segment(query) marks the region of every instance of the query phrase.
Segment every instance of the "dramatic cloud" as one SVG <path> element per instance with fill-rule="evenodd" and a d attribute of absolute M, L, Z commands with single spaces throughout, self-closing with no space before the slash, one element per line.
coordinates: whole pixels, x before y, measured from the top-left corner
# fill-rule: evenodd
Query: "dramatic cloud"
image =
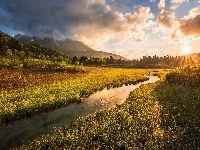
<path fill-rule="evenodd" d="M 38 0 L 19 0 L 15 1 L 7 0 L 0 0 L 1 3 L 0 8 L 0 29 L 9 33 L 14 34 L 11 29 L 15 30 L 28 35 L 44 37 L 55 37 L 59 39 L 66 38 L 70 38 L 75 40 L 79 40 L 83 42 L 94 49 L 115 52 L 114 49 L 118 49 L 120 50 L 116 52 L 121 54 L 124 52 L 119 52 L 122 49 L 130 50 L 134 47 L 136 51 L 140 49 L 146 49 L 145 44 L 152 44 L 152 40 L 159 43 L 160 40 L 172 43 L 171 38 L 175 41 L 180 41 L 187 36 L 192 37 L 190 36 L 196 37 L 200 35 L 199 27 L 200 17 L 199 18 L 200 12 L 200 4 L 197 0 L 195 1 L 181 0 L 100 0 L 59 0 L 55 1 L 45 0 L 40 1 Z M 183 17 L 183 13 L 189 13 L 187 16 Z M 138 57 L 143 54 L 138 53 Z M 180 9 L 175 10 L 178 6 Z M 111 43 L 114 47 L 110 46 Z"/>
<path fill-rule="evenodd" d="M 176 28 L 176 30 L 172 35 L 172 39 L 177 40 L 178 40 L 186 36 L 189 36 L 194 38 L 195 37 L 199 37 L 200 35 L 200 7 L 195 8 L 191 9 L 188 16 L 186 16 L 183 18 L 179 20 L 179 26 L 177 30 Z"/>
<path fill-rule="evenodd" d="M 45 36 L 60 35 L 81 40 L 92 46 L 98 45 L 110 39 L 114 39 L 117 43 L 128 39 L 129 38 L 133 38 L 136 33 L 140 32 L 149 24 L 146 24 L 147 20 L 154 17 L 154 15 L 150 13 L 150 8 L 148 7 L 137 6 L 135 9 L 133 14 L 131 13 L 122 14 L 115 5 L 108 5 L 105 0 L 59 0 L 55 2 L 51 1 L 46 2 L 44 1 L 39 1 L 39 2 L 19 0 L 10 4 L 10 10 L 7 6 L 8 2 L 0 6 L 1 11 L 0 22 L 3 22 L 6 26 L 9 24 L 13 26 L 14 23 L 16 29 L 27 34 L 36 36 L 40 35 Z"/>
<path fill-rule="evenodd" d="M 153 14 L 149 14 L 150 10 L 150 8 L 149 7 L 145 7 L 140 6 L 136 7 L 136 8 L 134 12 L 134 14 L 129 13 L 125 14 L 125 16 L 126 22 L 132 26 L 133 25 L 135 25 L 135 29 L 136 29 L 140 28 L 140 31 L 142 26 L 143 27 L 145 25 L 148 18 L 154 18 Z"/>
<path fill-rule="evenodd" d="M 195 8 L 191 9 L 188 16 L 186 16 L 179 20 L 179 25 L 176 30 L 172 33 L 171 38 L 175 43 L 181 44 L 185 44 L 189 45 L 191 42 L 200 37 L 200 7 Z"/>
<path fill-rule="evenodd" d="M 180 28 L 181 32 L 185 35 L 189 35 L 200 36 L 200 16 L 198 13 L 198 15 L 192 18 L 186 19 L 181 19 L 180 22 Z"/>
<path fill-rule="evenodd" d="M 27 34 L 35 34 L 35 32 L 39 29 L 45 29 L 43 28 L 49 29 L 47 28 L 52 29 L 60 34 L 63 32 L 63 28 L 68 25 L 72 22 L 74 24 L 78 20 L 73 16 L 76 14 L 71 12 L 75 12 L 73 11 L 80 13 L 82 9 L 83 8 L 87 6 L 87 5 L 86 1 L 72 0 L 64 1 L 66 0 L 50 1 L 37 1 L 37 3 L 34 1 L 28 1 L 20 0 L 16 2 L 9 3 L 9 1 L 5 1 L 0 5 L 1 13 L 5 14 L 7 16 L 5 17 L 1 15 L 0 16 L 0 22 L 5 25 L 10 26 L 10 21 L 14 22 L 16 24 L 15 28 L 17 28 L 17 30 L 21 31 Z"/>
<path fill-rule="evenodd" d="M 162 9 L 160 13 L 158 15 L 157 19 L 157 23 L 166 28 L 172 28 L 173 22 L 173 21 L 175 18 L 175 14 L 171 12 L 167 11 L 169 10 L 163 9 Z"/>
<path fill-rule="evenodd" d="M 132 38 L 136 39 L 137 33 L 142 31 L 148 25 L 147 20 L 154 17 L 154 15 L 150 13 L 150 9 L 149 7 L 145 7 L 139 6 L 135 8 L 134 13 L 135 14 L 127 13 L 124 15 L 115 10 L 113 11 L 110 7 L 103 4 L 95 3 L 91 3 L 88 6 L 87 12 L 91 12 L 87 15 L 90 21 L 91 22 L 81 22 L 76 26 L 71 26 L 70 29 L 70 33 L 72 34 L 76 33 L 79 40 L 83 38 L 85 42 L 91 46 L 95 46 L 97 40 L 102 42 L 102 43 L 107 41 L 109 40 L 113 40 L 116 42 L 122 42 Z M 140 40 L 136 40 L 137 43 Z M 99 16 L 98 18 L 96 17 Z"/>

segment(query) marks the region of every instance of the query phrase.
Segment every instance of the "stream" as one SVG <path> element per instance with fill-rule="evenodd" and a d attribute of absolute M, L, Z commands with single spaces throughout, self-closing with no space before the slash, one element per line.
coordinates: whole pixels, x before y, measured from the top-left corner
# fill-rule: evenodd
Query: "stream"
<path fill-rule="evenodd" d="M 97 92 L 86 98 L 84 98 L 80 104 L 75 103 L 70 105 L 53 111 L 29 118 L 14 122 L 14 124 L 9 124 L 8 126 L 4 125 L 0 125 L 0 149 L 7 149 L 18 146 L 22 144 L 26 143 L 30 140 L 33 140 L 39 137 L 43 134 L 49 133 L 53 131 L 53 127 L 63 126 L 72 122 L 76 120 L 80 117 L 86 116 L 89 114 L 93 113 L 97 110 L 101 110 L 107 107 L 112 107 L 122 104 L 126 99 L 131 91 L 137 88 L 142 84 L 154 83 L 160 79 L 156 76 L 150 76 L 149 80 L 143 82 L 135 85 L 127 85 L 129 86 L 123 85 L 122 87 L 116 88 L 106 89 Z"/>

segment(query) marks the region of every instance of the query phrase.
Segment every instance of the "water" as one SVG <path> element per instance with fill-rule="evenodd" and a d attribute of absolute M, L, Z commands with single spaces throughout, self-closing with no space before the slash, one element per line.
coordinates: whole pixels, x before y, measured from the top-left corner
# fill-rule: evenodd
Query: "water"
<path fill-rule="evenodd" d="M 19 121 L 16 121 L 14 124 L 0 126 L 0 149 L 11 148 L 14 146 L 18 146 L 24 143 L 27 143 L 28 140 L 32 140 L 37 138 L 41 136 L 40 135 L 49 133 L 53 131 L 53 127 L 56 127 L 63 126 L 74 121 L 80 117 L 93 113 L 97 110 L 99 110 L 103 109 L 107 107 L 113 107 L 117 104 L 119 105 L 123 103 L 126 99 L 131 91 L 137 88 L 142 84 L 146 84 L 155 82 L 159 80 L 160 79 L 156 76 L 151 76 L 149 80 L 143 82 L 135 85 L 129 85 L 127 86 L 123 85 L 122 87 L 109 89 L 109 90 L 105 89 L 101 91 L 95 93 L 87 98 L 83 99 L 81 103 L 79 104 L 75 103 L 60 109 L 55 110 L 41 115 Z"/>

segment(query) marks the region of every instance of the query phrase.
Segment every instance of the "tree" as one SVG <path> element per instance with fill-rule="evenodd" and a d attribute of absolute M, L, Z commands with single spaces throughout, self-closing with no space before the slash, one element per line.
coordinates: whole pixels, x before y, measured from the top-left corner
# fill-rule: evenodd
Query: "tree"
<path fill-rule="evenodd" d="M 78 62 L 78 59 L 75 55 L 72 59 L 72 60 L 74 64 L 77 60 Z"/>
<path fill-rule="evenodd" d="M 58 62 L 61 62 L 65 59 L 61 56 L 58 56 L 57 59 Z"/>
<path fill-rule="evenodd" d="M 115 60 L 111 55 L 109 61 L 110 64 L 114 64 L 115 62 Z"/>
<path fill-rule="evenodd" d="M 80 63 L 81 63 L 85 64 L 87 59 L 89 59 L 85 56 L 81 56 L 80 59 Z"/>

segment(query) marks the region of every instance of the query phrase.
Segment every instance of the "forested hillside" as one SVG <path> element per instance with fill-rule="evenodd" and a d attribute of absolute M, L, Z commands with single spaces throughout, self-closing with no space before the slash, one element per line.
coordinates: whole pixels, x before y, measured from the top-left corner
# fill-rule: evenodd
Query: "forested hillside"
<path fill-rule="evenodd" d="M 69 56 L 63 53 L 56 50 L 46 48 L 41 46 L 42 45 L 34 44 L 30 44 L 26 42 L 20 42 L 14 38 L 2 32 L 0 32 L 0 68 L 26 68 L 30 69 L 49 70 L 66 70 L 70 72 L 76 72 L 80 69 L 71 65 L 71 60 Z"/>
<path fill-rule="evenodd" d="M 65 53 L 66 54 L 72 57 L 77 56 L 75 57 L 79 57 L 78 58 L 82 56 L 100 58 L 106 58 L 111 56 L 116 59 L 126 59 L 121 56 L 114 54 L 101 51 L 97 51 L 89 47 L 82 42 L 78 41 L 76 41 L 69 39 L 60 40 L 56 40 L 52 38 L 45 38 L 31 37 L 18 34 L 18 35 L 15 36 L 16 39 L 23 42 L 34 43 L 39 44 L 47 48 L 50 48 L 58 50 Z"/>

